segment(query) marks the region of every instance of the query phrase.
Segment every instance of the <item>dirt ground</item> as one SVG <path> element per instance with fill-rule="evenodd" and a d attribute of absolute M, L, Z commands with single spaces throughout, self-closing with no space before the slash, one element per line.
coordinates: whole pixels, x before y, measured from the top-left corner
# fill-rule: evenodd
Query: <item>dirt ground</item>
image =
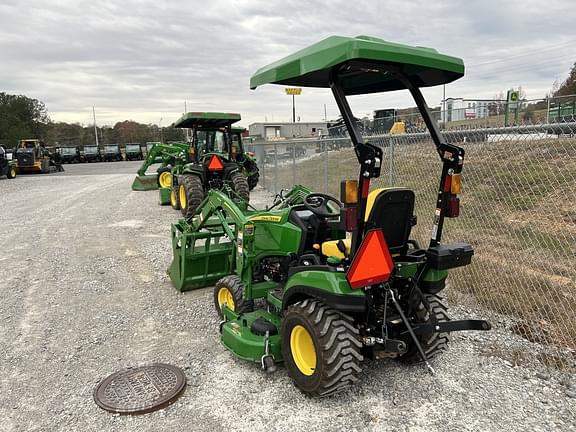
<path fill-rule="evenodd" d="M 434 362 L 436 376 L 430 376 L 423 366 L 402 366 L 393 361 L 365 363 L 359 384 L 347 392 L 325 399 L 308 399 L 292 385 L 283 367 L 271 376 L 262 372 L 257 365 L 239 361 L 220 345 L 211 288 L 180 294 L 172 287 L 165 273 L 171 259 L 170 226 L 180 215 L 168 207 L 159 207 L 157 192 L 132 192 L 130 186 L 139 162 L 93 164 L 66 165 L 64 174 L 18 176 L 15 180 L 0 179 L 0 236 L 3 246 L 0 252 L 0 431 L 196 431 L 247 430 L 334 431 L 561 431 L 576 430 L 576 380 L 543 367 L 517 367 L 489 353 L 488 347 L 514 342 L 518 336 L 497 331 L 454 335 L 450 350 Z M 91 395 L 98 381 L 120 369 L 154 362 L 170 363 L 185 369 L 189 385 L 180 399 L 162 411 L 138 416 L 111 415 L 96 406 Z M 455 307 L 454 316 L 482 317 L 482 312 Z M 253 204 L 261 205 L 270 198 L 261 188 L 253 194 Z"/>

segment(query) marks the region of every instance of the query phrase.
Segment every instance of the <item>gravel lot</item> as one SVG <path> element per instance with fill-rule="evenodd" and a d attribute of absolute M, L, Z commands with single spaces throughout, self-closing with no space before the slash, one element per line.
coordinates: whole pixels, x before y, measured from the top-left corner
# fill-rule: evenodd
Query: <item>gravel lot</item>
<path fill-rule="evenodd" d="M 576 380 L 540 366 L 516 367 L 499 358 L 486 355 L 486 348 L 496 342 L 506 343 L 518 337 L 498 331 L 454 335 L 450 351 L 434 362 L 436 377 L 429 376 L 424 367 L 399 365 L 393 361 L 366 363 L 358 386 L 347 392 L 321 401 L 305 397 L 293 387 L 283 368 L 273 375 L 263 374 L 257 365 L 238 361 L 218 343 L 217 319 L 212 302 L 211 288 L 180 294 L 173 289 L 165 273 L 171 258 L 169 239 L 170 225 L 180 214 L 157 204 L 157 192 L 131 192 L 130 186 L 139 162 L 65 165 L 66 173 L 20 176 L 14 180 L 0 179 L 0 235 L 4 242 L 0 257 L 0 332 L 0 431 L 213 431 L 230 430 L 353 431 L 525 431 L 576 430 Z M 100 380 L 120 368 L 164 361 L 185 369 L 189 385 L 182 397 L 164 410 L 139 416 L 116 416 L 99 409 L 92 400 L 93 389 Z M 262 191 L 255 192 L 253 201 L 258 205 L 270 198 Z"/>

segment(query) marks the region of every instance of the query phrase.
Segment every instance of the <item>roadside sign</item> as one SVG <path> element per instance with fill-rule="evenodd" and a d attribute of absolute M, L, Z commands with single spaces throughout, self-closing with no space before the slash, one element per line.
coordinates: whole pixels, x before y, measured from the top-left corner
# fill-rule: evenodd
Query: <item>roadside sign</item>
<path fill-rule="evenodd" d="M 302 88 L 285 88 L 285 91 L 287 95 L 300 95 L 302 91 Z"/>

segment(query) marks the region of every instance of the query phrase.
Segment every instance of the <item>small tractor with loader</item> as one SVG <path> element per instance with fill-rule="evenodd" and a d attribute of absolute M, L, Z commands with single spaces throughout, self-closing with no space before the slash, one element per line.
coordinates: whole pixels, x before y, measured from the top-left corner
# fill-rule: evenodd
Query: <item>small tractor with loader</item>
<path fill-rule="evenodd" d="M 212 188 L 195 211 L 172 226 L 173 260 L 167 272 L 179 291 L 215 286 L 213 296 L 216 311 L 221 318 L 220 329 L 222 344 L 238 358 L 260 363 L 264 370 L 273 371 L 279 362 L 283 362 L 294 384 L 304 393 L 315 396 L 331 395 L 357 382 L 364 358 L 379 359 L 393 358 L 406 363 L 424 362 L 432 373 L 430 360 L 446 349 L 451 332 L 465 330 L 490 330 L 490 324 L 483 320 L 450 320 L 441 296 L 450 269 L 469 265 L 474 254 L 471 245 L 465 243 L 443 244 L 441 240 L 445 219 L 459 217 L 460 180 L 464 161 L 464 149 L 443 140 L 420 89 L 445 84 L 464 76 L 464 65 L 461 59 L 441 54 L 433 49 L 403 45 L 365 36 L 353 38 L 333 36 L 258 70 L 249 83 L 252 89 L 268 83 L 284 85 L 330 88 L 346 125 L 359 166 L 358 179 L 342 181 L 340 199 L 299 186 L 279 195 L 268 209 L 258 211 L 245 202 L 235 201 L 221 191 Z M 414 213 L 415 193 L 407 188 L 370 188 L 370 182 L 380 176 L 383 152 L 381 148 L 363 141 L 346 96 L 404 90 L 410 92 L 426 124 L 442 166 L 437 196 L 430 213 L 433 221 L 430 243 L 421 246 L 410 236 L 417 219 Z"/>
<path fill-rule="evenodd" d="M 42 141 L 38 139 L 23 139 L 25 140 L 20 140 L 15 152 L 15 156 L 17 163 L 17 169 L 18 173 L 49 173 L 51 170 L 51 166 L 54 166 L 53 156 Z"/>
<path fill-rule="evenodd" d="M 231 126 L 241 119 L 240 114 L 230 113 L 208 112 L 190 112 L 185 114 L 172 125 L 173 127 L 190 129 L 191 141 L 189 145 L 186 162 L 172 166 L 172 183 L 170 197 L 170 203 L 174 209 L 180 209 L 184 217 L 191 217 L 210 189 L 224 190 L 234 199 L 249 202 L 250 178 L 254 187 L 258 180 L 258 169 L 252 156 L 243 151 L 241 135 L 243 129 L 237 128 L 235 132 Z"/>
<path fill-rule="evenodd" d="M 0 145 L 0 177 L 6 176 L 8 179 L 12 179 L 16 177 L 17 173 L 17 166 L 16 161 L 12 158 L 12 153 L 8 153 L 4 147 Z"/>
<path fill-rule="evenodd" d="M 186 161 L 188 150 L 188 145 L 184 143 L 174 143 L 170 144 L 156 143 L 148 143 L 146 157 L 143 162 L 132 185 L 132 190 L 138 191 L 155 190 L 160 188 L 161 192 L 160 197 L 160 202 L 168 205 L 169 201 L 170 189 L 172 185 L 172 167 L 179 163 Z M 160 165 L 156 170 L 156 174 L 146 174 L 147 170 L 154 165 Z"/>

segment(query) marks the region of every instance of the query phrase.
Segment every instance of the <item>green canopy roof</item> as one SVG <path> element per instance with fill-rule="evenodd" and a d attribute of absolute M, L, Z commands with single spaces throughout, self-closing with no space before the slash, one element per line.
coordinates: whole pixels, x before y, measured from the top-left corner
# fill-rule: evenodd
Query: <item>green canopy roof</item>
<path fill-rule="evenodd" d="M 219 128 L 227 126 L 242 120 L 240 114 L 234 113 L 210 112 L 187 112 L 182 117 L 172 124 L 173 127 L 178 128 L 191 128 L 195 127 L 206 128 Z"/>
<path fill-rule="evenodd" d="M 341 71 L 341 81 L 346 94 L 361 94 L 396 90 L 406 88 L 405 84 L 397 78 L 397 74 L 405 75 L 415 86 L 424 87 L 439 85 L 451 82 L 464 75 L 464 64 L 461 59 L 438 53 L 434 48 L 414 47 L 385 41 L 381 39 L 367 36 L 350 37 L 332 36 L 258 70 L 251 78 L 249 86 L 253 89 L 264 84 L 270 83 L 306 87 L 329 87 L 329 72 L 335 66 L 348 63 L 346 71 Z"/>

